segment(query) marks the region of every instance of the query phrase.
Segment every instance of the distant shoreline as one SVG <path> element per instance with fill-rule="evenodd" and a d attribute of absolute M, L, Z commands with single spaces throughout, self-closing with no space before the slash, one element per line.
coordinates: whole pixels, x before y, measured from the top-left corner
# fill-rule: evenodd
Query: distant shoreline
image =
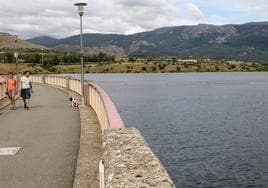
<path fill-rule="evenodd" d="M 86 73 L 178 73 L 211 72 L 268 72 L 268 64 L 248 63 L 233 61 L 220 62 L 216 61 L 204 62 L 170 62 L 164 61 L 154 62 L 126 62 L 122 63 L 118 62 L 107 63 L 109 62 L 99 63 L 93 63 L 87 64 L 86 62 L 84 69 Z M 45 73 L 62 74 L 75 74 L 81 72 L 81 68 L 80 64 L 58 65 L 43 69 L 40 64 L 29 64 L 21 63 L 19 66 L 20 73 L 28 70 L 35 74 L 45 72 Z M 9 72 L 15 72 L 15 64 L 5 63 L 0 63 L 0 74 L 5 74 Z"/>

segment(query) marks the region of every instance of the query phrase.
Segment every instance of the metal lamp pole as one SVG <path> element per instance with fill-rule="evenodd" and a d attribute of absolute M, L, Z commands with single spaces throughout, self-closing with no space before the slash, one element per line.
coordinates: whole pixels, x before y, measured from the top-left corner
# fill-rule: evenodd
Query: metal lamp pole
<path fill-rule="evenodd" d="M 18 70 L 18 56 L 17 43 L 17 36 L 14 37 L 16 37 L 15 40 L 15 53 L 14 54 L 16 61 L 15 65 L 16 63 L 16 78 L 18 82 L 18 73 L 19 75 Z"/>
<path fill-rule="evenodd" d="M 43 56 L 44 54 L 43 53 L 44 49 L 42 47 L 41 51 L 42 50 L 41 58 L 42 64 L 42 68 L 44 68 L 44 61 Z M 44 74 L 44 69 L 43 72 Z"/>
<path fill-rule="evenodd" d="M 41 48 L 42 53 L 41 54 L 42 68 L 42 82 L 45 83 L 44 70 L 44 54 L 43 54 L 44 52 L 44 48 Z"/>
<path fill-rule="evenodd" d="M 82 97 L 81 102 L 83 107 L 85 105 L 84 100 L 84 64 L 83 53 L 84 55 L 83 46 L 83 34 L 82 21 L 82 17 L 84 13 L 84 6 L 88 5 L 87 4 L 87 3 L 80 2 L 78 3 L 73 4 L 78 7 L 78 11 L 80 18 L 80 52 L 81 68 L 81 95 Z"/>

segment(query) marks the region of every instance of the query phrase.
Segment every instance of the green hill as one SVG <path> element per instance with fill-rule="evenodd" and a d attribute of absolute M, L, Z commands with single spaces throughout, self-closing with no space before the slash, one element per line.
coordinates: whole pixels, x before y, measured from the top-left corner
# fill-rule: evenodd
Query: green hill
<path fill-rule="evenodd" d="M 115 54 L 134 56 L 175 56 L 186 57 L 221 58 L 237 60 L 267 62 L 268 60 L 268 22 L 257 22 L 238 25 L 225 25 L 221 26 L 202 24 L 194 26 L 184 26 L 168 27 L 157 29 L 157 30 L 129 35 L 103 34 L 84 34 L 84 44 L 87 52 L 89 53 L 93 51 L 103 51 Z M 79 35 L 77 35 L 62 39 L 57 39 L 49 37 L 39 37 L 32 39 L 27 41 L 64 51 L 75 51 L 79 50 Z"/>
<path fill-rule="evenodd" d="M 34 44 L 28 41 L 22 40 L 14 36 L 7 33 L 0 33 L 0 51 L 12 50 L 17 49 L 29 49 L 27 50 L 34 49 L 38 49 L 45 48 L 39 45 L 35 44 Z"/>

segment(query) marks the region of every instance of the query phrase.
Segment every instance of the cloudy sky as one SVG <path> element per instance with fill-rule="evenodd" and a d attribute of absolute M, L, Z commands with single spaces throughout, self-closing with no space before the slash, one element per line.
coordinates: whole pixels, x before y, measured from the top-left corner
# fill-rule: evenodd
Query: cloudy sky
<path fill-rule="evenodd" d="M 255 21 L 268 21 L 268 5 L 267 0 L 85 0 L 89 5 L 85 8 L 84 23 L 84 31 L 94 33 L 113 33 L 128 34 L 145 31 L 167 26 L 184 25 L 193 25 L 201 23 L 215 24 L 219 25 L 233 23 L 243 23 Z M 79 0 L 0 0 L 0 32 L 6 32 L 17 35 L 22 38 L 29 38 L 42 35 L 46 35 L 61 38 L 77 34 L 79 33 L 79 19 L 76 8 L 72 5 Z"/>

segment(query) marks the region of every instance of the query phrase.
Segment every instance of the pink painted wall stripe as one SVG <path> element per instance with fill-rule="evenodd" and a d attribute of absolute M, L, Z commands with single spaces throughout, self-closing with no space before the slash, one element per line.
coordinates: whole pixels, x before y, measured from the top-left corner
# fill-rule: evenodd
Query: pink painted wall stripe
<path fill-rule="evenodd" d="M 108 118 L 109 124 L 111 129 L 118 129 L 123 128 L 125 127 L 123 122 L 114 104 L 109 96 L 101 87 L 94 83 L 90 82 L 87 83 L 96 90 L 100 95 L 102 99 L 105 106 L 106 111 Z"/>

